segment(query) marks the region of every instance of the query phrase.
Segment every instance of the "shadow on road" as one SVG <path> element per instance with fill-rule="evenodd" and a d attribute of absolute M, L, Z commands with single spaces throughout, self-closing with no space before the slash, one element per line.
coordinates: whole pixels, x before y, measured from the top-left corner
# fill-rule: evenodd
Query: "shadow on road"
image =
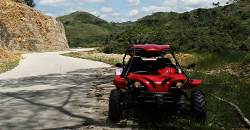
<path fill-rule="evenodd" d="M 50 130 L 73 129 L 82 128 L 86 129 L 107 128 L 133 128 L 144 127 L 144 128 L 157 126 L 158 127 L 162 127 L 160 124 L 167 121 L 172 120 L 172 118 L 166 118 L 168 114 L 163 114 L 162 111 L 154 113 L 151 109 L 145 109 L 146 111 L 142 112 L 141 116 L 136 115 L 137 119 L 132 116 L 125 117 L 128 118 L 118 123 L 113 123 L 107 120 L 108 106 L 108 99 L 110 91 L 115 87 L 112 85 L 113 71 L 111 68 L 104 68 L 102 69 L 96 69 L 80 70 L 63 74 L 54 74 L 18 79 L 4 80 L 0 80 L 0 85 L 2 90 L 16 90 L 8 92 L 9 91 L 0 92 L 0 128 L 5 129 L 17 130 L 26 129 L 46 129 Z M 127 122 L 132 119 L 131 123 Z M 46 89 L 41 89 L 42 86 Z M 126 114 L 130 116 L 130 113 Z M 31 89 L 26 89 L 30 87 Z"/>
<path fill-rule="evenodd" d="M 96 69 L 80 70 L 63 74 L 53 74 L 33 77 L 29 77 L 20 79 L 0 80 L 1 89 L 6 91 L 0 92 L 0 127 L 4 129 L 43 129 L 56 128 L 59 126 L 71 126 L 78 127 L 92 125 L 99 125 L 101 126 L 106 124 L 107 98 L 103 96 L 108 94 L 113 87 L 111 83 L 113 74 L 109 67 L 105 69 Z M 64 127 L 68 129 L 72 127 Z M 46 89 L 41 89 L 42 86 Z M 29 87 L 33 90 L 27 89 Z M 8 90 L 12 90 L 9 93 Z"/>

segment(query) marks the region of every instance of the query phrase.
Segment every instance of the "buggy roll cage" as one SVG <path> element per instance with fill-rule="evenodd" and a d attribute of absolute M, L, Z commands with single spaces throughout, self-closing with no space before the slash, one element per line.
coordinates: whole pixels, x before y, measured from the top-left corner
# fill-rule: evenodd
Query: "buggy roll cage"
<path fill-rule="evenodd" d="M 132 65 L 134 58 L 135 58 L 137 49 L 135 48 L 133 48 L 132 53 L 132 57 L 130 63 L 130 65 L 129 63 L 127 67 L 125 64 L 125 59 L 127 55 L 127 54 L 131 49 L 131 47 L 128 47 L 125 52 L 125 54 L 123 58 L 123 64 L 122 62 L 123 66 L 123 70 L 124 70 L 121 76 L 123 78 L 124 78 L 129 81 L 129 79 L 127 77 Z M 174 59 L 176 64 L 176 67 L 180 69 L 183 74 L 187 77 L 187 79 L 184 84 L 185 85 L 189 82 L 190 78 L 186 73 L 176 58 L 175 54 L 174 49 L 173 50 L 171 46 L 169 50 L 165 50 L 166 53 L 166 51 L 170 51 L 170 52 Z"/>

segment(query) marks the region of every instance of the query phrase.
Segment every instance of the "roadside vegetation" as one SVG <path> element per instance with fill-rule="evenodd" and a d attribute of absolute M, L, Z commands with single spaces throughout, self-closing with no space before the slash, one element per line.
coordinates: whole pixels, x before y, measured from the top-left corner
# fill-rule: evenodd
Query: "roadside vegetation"
<path fill-rule="evenodd" d="M 246 126 L 236 111 L 229 105 L 214 98 L 211 94 L 218 96 L 235 104 L 238 105 L 245 115 L 250 119 L 250 106 L 249 102 L 250 98 L 249 95 L 250 87 L 250 54 L 242 52 L 226 53 L 211 53 L 191 52 L 188 54 L 183 53 L 177 54 L 177 57 L 185 67 L 190 62 L 196 63 L 197 67 L 192 71 L 187 73 L 193 78 L 200 79 L 204 80 L 200 89 L 202 89 L 206 95 L 207 107 L 207 119 L 205 124 L 197 124 L 190 119 L 182 118 L 183 117 L 177 118 L 174 117 L 172 121 L 164 124 L 160 124 L 159 127 L 169 127 L 185 129 L 221 129 L 242 128 L 246 128 Z M 114 65 L 114 64 L 122 61 L 122 55 L 116 54 L 107 54 L 95 52 L 75 52 L 73 53 L 64 54 L 64 55 L 74 57 L 93 60 L 100 61 Z M 148 123 L 149 127 L 155 125 Z"/>
<path fill-rule="evenodd" d="M 10 52 L 2 49 L 0 49 L 0 73 L 1 73 L 5 72 L 14 68 L 18 65 L 21 58 L 21 54 L 17 53 Z"/>
<path fill-rule="evenodd" d="M 227 5 L 221 7 L 219 3 L 214 3 L 214 8 L 206 9 L 198 9 L 188 12 L 183 13 L 167 12 L 159 12 L 142 18 L 135 22 L 113 23 L 108 22 L 86 12 L 77 12 L 57 18 L 59 20 L 64 24 L 66 30 L 66 34 L 69 41 L 70 47 L 86 47 L 97 46 L 102 47 L 103 52 L 108 53 L 121 53 L 129 44 L 140 43 L 153 43 L 160 44 L 171 43 L 177 50 L 185 52 L 190 51 L 220 52 L 233 50 L 249 52 L 250 50 L 250 37 L 249 39 L 250 31 L 250 0 L 228 0 Z"/>
<path fill-rule="evenodd" d="M 95 51 L 91 51 L 89 52 L 72 52 L 64 54 L 62 55 L 67 56 L 78 58 L 87 59 L 89 59 L 90 60 L 103 62 L 108 64 L 115 65 L 117 63 L 121 62 L 122 60 L 123 55 L 119 54 L 107 54 Z"/>
<path fill-rule="evenodd" d="M 31 7 L 35 7 L 35 3 L 34 0 L 24 0 L 24 1 L 27 5 Z"/>

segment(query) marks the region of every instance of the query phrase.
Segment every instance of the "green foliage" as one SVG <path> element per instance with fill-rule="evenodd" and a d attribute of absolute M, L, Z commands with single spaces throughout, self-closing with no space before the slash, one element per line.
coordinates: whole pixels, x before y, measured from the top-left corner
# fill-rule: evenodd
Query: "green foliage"
<path fill-rule="evenodd" d="M 31 7 L 35 7 L 35 5 L 34 0 L 24 0 L 27 5 Z"/>
<path fill-rule="evenodd" d="M 247 56 L 246 54 L 243 60 L 243 63 L 246 64 L 250 64 L 250 53 L 247 54 Z"/>
<path fill-rule="evenodd" d="M 65 24 L 66 32 L 71 47 L 83 47 L 96 46 L 103 47 L 103 50 L 108 53 L 123 53 L 124 49 L 130 44 L 141 43 L 154 43 L 159 44 L 170 43 L 179 51 L 202 51 L 211 52 L 236 51 L 241 51 L 250 52 L 250 2 L 247 0 L 242 0 L 238 1 L 232 0 L 225 6 L 221 6 L 210 9 L 198 9 L 188 12 L 183 13 L 163 12 L 155 13 L 152 15 L 144 17 L 135 22 L 117 23 L 109 23 L 94 16 L 83 12 L 78 12 L 58 18 L 60 20 Z"/>
<path fill-rule="evenodd" d="M 250 11 L 250 8 L 246 8 L 250 6 L 250 2 L 240 2 L 225 6 L 211 9 L 199 9 L 184 13 L 180 14 L 174 13 L 156 13 L 150 16 L 147 16 L 137 21 L 135 25 L 127 29 L 125 33 L 118 35 L 125 41 L 130 39 L 127 38 L 143 39 L 147 39 L 151 43 L 155 43 L 160 44 L 165 43 L 170 43 L 174 46 L 180 51 L 193 50 L 198 51 L 221 52 L 227 50 L 231 50 L 250 51 L 249 47 L 250 45 L 249 41 L 250 29 L 250 18 L 248 15 Z"/>
<path fill-rule="evenodd" d="M 107 22 L 88 13 L 84 12 L 76 12 L 71 14 L 57 18 L 59 20 L 64 24 L 66 32 L 66 35 L 68 39 L 70 47 L 94 47 L 102 45 L 105 38 L 110 35 L 113 27 L 112 24 Z"/>

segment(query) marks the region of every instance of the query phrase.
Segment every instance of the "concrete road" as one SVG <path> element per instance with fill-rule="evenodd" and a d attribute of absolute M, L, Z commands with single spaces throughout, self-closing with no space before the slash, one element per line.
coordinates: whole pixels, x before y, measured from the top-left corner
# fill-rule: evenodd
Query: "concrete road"
<path fill-rule="evenodd" d="M 35 53 L 31 53 L 25 54 L 23 55 L 23 59 L 18 66 L 14 69 L 10 71 L 0 75 L 0 79 L 13 79 L 22 78 L 26 77 L 43 75 L 52 74 L 64 73 L 80 69 L 99 68 L 105 67 L 109 67 L 111 66 L 100 62 L 93 61 L 81 59 L 68 57 L 60 55 L 60 54 L 65 53 L 70 51 L 66 51 L 64 52 L 55 52 Z M 92 50 L 91 48 L 89 49 L 74 49 L 71 51 L 87 51 Z"/>
<path fill-rule="evenodd" d="M 114 87 L 111 83 L 113 75 L 113 71 L 110 71 L 110 65 L 98 62 L 87 60 L 67 57 L 60 55 L 62 52 L 48 52 L 44 53 L 36 53 L 24 54 L 24 57 L 19 66 L 12 70 L 0 75 L 0 130 L 25 130 L 48 129 L 60 129 L 85 127 L 86 128 L 93 128 L 102 127 L 106 125 L 107 113 L 108 96 L 103 96 L 108 94 Z M 81 50 L 73 50 L 76 51 L 83 51 Z"/>

